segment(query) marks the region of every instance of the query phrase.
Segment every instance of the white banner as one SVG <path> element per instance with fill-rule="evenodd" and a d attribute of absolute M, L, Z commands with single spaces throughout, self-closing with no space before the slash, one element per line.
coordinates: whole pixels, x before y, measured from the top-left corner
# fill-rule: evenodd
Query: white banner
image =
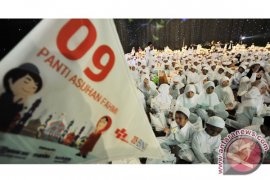
<path fill-rule="evenodd" d="M 135 86 L 132 82 L 124 59 L 124 55 L 113 20 L 102 20 L 75 19 L 71 20 L 43 20 L 0 62 L 0 75 L 1 79 L 0 92 L 0 163 L 105 163 L 112 160 L 123 159 L 131 157 L 145 157 L 158 158 L 162 157 L 162 151 L 153 133 L 143 108 L 138 99 Z"/>

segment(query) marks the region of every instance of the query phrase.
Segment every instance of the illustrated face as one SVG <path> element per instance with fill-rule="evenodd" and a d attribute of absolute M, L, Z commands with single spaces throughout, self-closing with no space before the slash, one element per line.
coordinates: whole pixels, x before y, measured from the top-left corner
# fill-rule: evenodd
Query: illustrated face
<path fill-rule="evenodd" d="M 181 112 L 177 112 L 176 114 L 175 112 L 175 120 L 178 125 L 180 128 L 184 127 L 188 120 L 186 116 Z"/>
<path fill-rule="evenodd" d="M 108 122 L 107 122 L 106 118 L 101 118 L 103 119 L 100 119 L 96 127 L 96 130 L 99 131 L 103 130 L 106 126 Z"/>
<path fill-rule="evenodd" d="M 227 81 L 223 81 L 221 85 L 223 86 L 221 87 L 225 87 L 229 85 L 229 81 L 225 80 Z"/>
<path fill-rule="evenodd" d="M 186 93 L 187 98 L 192 98 L 194 96 L 194 92 L 190 91 Z"/>
<path fill-rule="evenodd" d="M 26 75 L 22 77 L 14 82 L 15 83 L 10 82 L 10 88 L 14 95 L 19 96 L 28 97 L 32 95 L 37 91 L 38 87 L 38 86 L 34 80 L 30 75 Z"/>
<path fill-rule="evenodd" d="M 214 87 L 210 86 L 212 87 L 208 87 L 206 90 L 207 94 L 212 94 L 214 90 Z"/>
<path fill-rule="evenodd" d="M 213 137 L 219 135 L 222 131 L 224 129 L 217 127 L 207 124 L 207 126 L 205 130 L 207 133 L 208 134 Z"/>

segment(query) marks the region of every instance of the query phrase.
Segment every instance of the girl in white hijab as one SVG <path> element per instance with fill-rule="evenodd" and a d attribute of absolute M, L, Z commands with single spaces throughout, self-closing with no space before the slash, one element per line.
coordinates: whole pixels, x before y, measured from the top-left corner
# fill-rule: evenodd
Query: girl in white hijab
<path fill-rule="evenodd" d="M 205 83 L 204 86 L 205 91 L 200 94 L 198 101 L 198 105 L 199 105 L 203 108 L 207 109 L 211 109 L 213 110 L 215 105 L 217 105 L 219 104 L 219 100 L 217 95 L 214 91 L 215 87 L 215 84 L 211 81 L 209 81 Z"/>
<path fill-rule="evenodd" d="M 151 103 L 151 99 L 158 95 L 158 93 L 156 89 L 156 85 L 151 81 L 150 82 L 150 78 L 149 75 L 143 75 L 141 79 L 142 79 L 142 80 L 139 86 L 139 90 L 143 93 L 145 98 L 146 104 L 150 105 Z"/>
<path fill-rule="evenodd" d="M 172 97 L 169 93 L 169 88 L 171 87 L 167 84 L 161 84 L 159 88 L 158 87 L 159 94 L 153 99 L 152 103 L 159 107 L 160 110 L 164 112 L 169 110 L 172 102 Z"/>
<path fill-rule="evenodd" d="M 177 108 L 182 106 L 187 108 L 191 111 L 190 118 L 189 118 L 191 123 L 194 125 L 195 129 L 200 130 L 202 129 L 202 119 L 194 113 L 195 111 L 195 107 L 197 106 L 198 100 L 199 95 L 197 94 L 196 93 L 196 89 L 194 85 L 190 84 L 185 87 L 184 93 L 177 98 L 176 105 L 175 107 Z"/>
<path fill-rule="evenodd" d="M 182 106 L 190 109 L 191 108 L 197 107 L 196 106 L 198 102 L 198 98 L 199 96 L 200 95 L 196 94 L 196 89 L 194 85 L 190 84 L 185 87 L 184 94 L 182 94 L 177 98 L 176 105 L 177 107 Z"/>
<path fill-rule="evenodd" d="M 219 101 L 223 102 L 226 106 L 226 108 L 231 110 L 232 109 L 235 107 L 236 103 L 235 101 L 233 92 L 229 84 L 230 79 L 227 77 L 225 76 L 221 78 L 219 85 L 215 88 L 215 92 L 217 95 L 219 99 Z"/>
<path fill-rule="evenodd" d="M 198 98 L 198 103 L 197 107 L 196 112 L 206 123 L 209 118 L 209 116 L 211 116 L 215 115 L 220 117 L 224 119 L 228 117 L 229 115 L 227 111 L 224 109 L 226 108 L 224 104 L 225 103 L 220 103 L 220 102 L 217 95 L 214 91 L 215 87 L 214 83 L 211 81 L 209 81 L 205 83 L 204 86 L 205 91 L 200 94 Z"/>

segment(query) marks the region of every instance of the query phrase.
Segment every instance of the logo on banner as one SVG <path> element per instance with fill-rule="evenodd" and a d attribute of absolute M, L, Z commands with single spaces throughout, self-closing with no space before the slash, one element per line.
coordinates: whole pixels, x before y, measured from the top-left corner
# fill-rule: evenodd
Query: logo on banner
<path fill-rule="evenodd" d="M 131 140 L 127 140 L 128 136 L 127 131 L 126 133 L 126 129 L 122 128 L 122 129 L 117 128 L 115 131 L 115 136 L 118 140 L 119 139 L 124 142 L 127 143 L 140 150 L 143 151 L 146 149 L 147 145 L 148 144 L 143 141 L 143 140 L 136 136 L 132 136 Z"/>
<path fill-rule="evenodd" d="M 255 131 L 245 129 L 241 129 L 233 132 L 229 134 L 223 139 L 219 148 L 219 155 L 218 160 L 219 170 L 219 174 L 230 175 L 240 175 L 249 174 L 257 170 L 263 161 L 265 152 L 269 150 L 269 146 L 264 138 L 256 133 Z"/>

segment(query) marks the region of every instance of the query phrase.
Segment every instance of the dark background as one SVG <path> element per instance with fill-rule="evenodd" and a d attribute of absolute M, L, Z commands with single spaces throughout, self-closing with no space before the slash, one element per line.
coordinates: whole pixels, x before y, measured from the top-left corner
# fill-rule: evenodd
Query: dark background
<path fill-rule="evenodd" d="M 235 42 L 240 42 L 241 36 L 247 37 L 242 42 L 249 45 L 253 42 L 257 45 L 264 46 L 270 39 L 270 19 L 114 19 L 116 27 L 125 53 L 130 52 L 133 46 L 137 49 L 140 45 L 143 49 L 149 40 L 154 43 L 155 48 L 162 49 L 167 45 L 172 49 L 180 49 L 183 45 L 189 45 L 201 43 L 204 46 L 208 46 L 211 41 L 221 41 L 221 43 L 225 43 L 231 40 Z M 40 22 L 40 19 L 1 19 L 0 22 L 1 31 L 0 42 L 0 60 L 35 26 Z"/>

